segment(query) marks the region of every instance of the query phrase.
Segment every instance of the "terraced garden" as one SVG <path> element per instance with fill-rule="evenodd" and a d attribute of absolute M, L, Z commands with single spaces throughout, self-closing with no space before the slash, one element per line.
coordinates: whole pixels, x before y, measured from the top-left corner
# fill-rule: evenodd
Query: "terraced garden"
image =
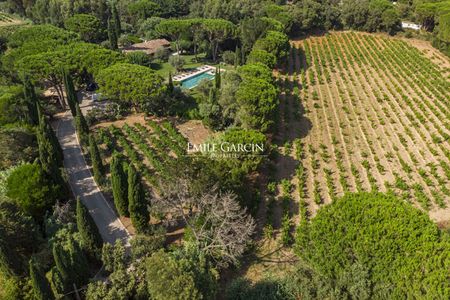
<path fill-rule="evenodd" d="M 280 98 L 281 103 L 277 138 L 280 154 L 274 179 L 278 186 L 278 193 L 272 186 L 275 202 L 268 205 L 268 216 L 280 211 L 284 221 L 279 225 L 285 233 L 283 224 L 295 223 L 314 215 L 318 208 L 347 192 L 376 190 L 393 193 L 427 211 L 436 222 L 449 222 L 450 182 L 450 62 L 444 57 L 433 54 L 432 60 L 422 52 L 405 41 L 382 36 L 351 32 L 342 32 L 293 42 L 288 63 L 276 73 L 281 91 Z M 272 218 L 267 218 L 268 225 L 272 225 Z"/>

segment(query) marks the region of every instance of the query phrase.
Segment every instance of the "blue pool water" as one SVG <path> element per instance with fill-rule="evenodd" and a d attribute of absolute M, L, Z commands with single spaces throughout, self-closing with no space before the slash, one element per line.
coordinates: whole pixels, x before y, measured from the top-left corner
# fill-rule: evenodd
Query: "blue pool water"
<path fill-rule="evenodd" d="M 209 72 L 204 72 L 189 78 L 185 80 L 181 81 L 181 87 L 184 89 L 190 89 L 196 86 L 203 80 L 211 80 L 216 76 L 209 74 L 207 73 Z"/>

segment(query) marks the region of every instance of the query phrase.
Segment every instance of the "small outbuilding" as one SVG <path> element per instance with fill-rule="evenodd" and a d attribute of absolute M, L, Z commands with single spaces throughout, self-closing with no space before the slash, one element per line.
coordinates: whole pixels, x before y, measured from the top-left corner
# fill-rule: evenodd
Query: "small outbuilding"
<path fill-rule="evenodd" d="M 421 25 L 419 24 L 411 23 L 413 22 L 402 21 L 402 25 L 401 23 L 403 29 L 408 29 L 419 30 L 421 29 Z"/>
<path fill-rule="evenodd" d="M 167 49 L 170 47 L 170 43 L 168 40 L 164 39 L 155 39 L 153 40 L 147 40 L 143 42 L 134 44 L 130 46 L 126 47 L 125 47 L 121 50 L 125 53 L 128 53 L 137 51 L 141 51 L 144 52 L 149 55 L 154 55 L 157 51 L 159 48 L 163 48 Z"/>

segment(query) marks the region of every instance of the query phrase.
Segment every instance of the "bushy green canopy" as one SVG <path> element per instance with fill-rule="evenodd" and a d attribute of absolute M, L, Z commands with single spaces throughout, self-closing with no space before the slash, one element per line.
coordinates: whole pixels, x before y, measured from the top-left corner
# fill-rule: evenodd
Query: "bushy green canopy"
<path fill-rule="evenodd" d="M 165 91 L 166 87 L 163 83 L 163 78 L 155 73 L 152 69 L 134 64 L 121 63 L 112 66 L 100 71 L 96 79 L 100 87 L 101 92 L 112 99 L 116 99 L 135 106 L 152 105 L 152 104 L 157 105 L 158 99 Z"/>
<path fill-rule="evenodd" d="M 106 49 L 94 44 L 78 42 L 68 45 L 59 47 L 53 51 L 50 51 L 34 55 L 26 56 L 15 64 L 19 72 L 27 74 L 34 80 L 44 80 L 42 79 L 57 80 L 53 78 L 62 79 L 62 68 L 64 67 L 72 73 L 79 74 L 85 71 L 94 75 L 100 70 L 118 62 L 126 60 L 123 55 L 117 52 Z"/>
<path fill-rule="evenodd" d="M 38 43 L 44 40 L 49 41 L 55 41 L 61 45 L 77 39 L 77 37 L 75 33 L 47 24 L 47 25 L 24 26 L 17 29 L 8 39 L 8 46 L 14 48 L 20 47 L 26 43 Z"/>
<path fill-rule="evenodd" d="M 327 206 L 323 207 L 311 222 L 302 224 L 298 230 L 296 254 L 320 274 L 332 281 L 349 276 L 346 284 L 350 285 L 363 279 L 354 276 L 354 269 L 364 269 L 370 280 L 367 293 L 375 299 L 386 297 L 390 299 L 448 299 L 450 295 L 450 281 L 448 280 L 450 272 L 450 240 L 448 234 L 440 231 L 425 213 L 398 199 L 394 196 L 374 193 L 349 194 Z"/>
<path fill-rule="evenodd" d="M 268 153 L 267 140 L 265 135 L 257 130 L 236 128 L 231 128 L 216 137 L 214 141 L 220 151 L 225 151 L 225 153 L 231 156 L 224 159 L 224 161 L 234 169 L 241 169 L 246 173 L 256 170 L 264 159 L 264 155 Z M 251 151 L 246 152 L 238 149 L 239 145 L 246 145 Z M 252 149 L 250 145 L 254 145 Z"/>
<path fill-rule="evenodd" d="M 272 70 L 265 64 L 259 62 L 251 63 L 250 62 L 245 65 L 239 67 L 238 70 L 239 75 L 244 79 L 253 78 L 251 77 L 256 78 L 263 79 L 269 82 L 273 82 Z M 265 52 L 266 51 L 260 50 L 257 51 L 261 51 Z"/>
<path fill-rule="evenodd" d="M 249 78 L 246 80 L 242 81 L 236 94 L 236 99 L 239 106 L 237 117 L 243 128 L 260 130 L 266 132 L 273 123 L 272 118 L 278 104 L 278 90 L 272 83 L 263 79 L 255 78 Z"/>
<path fill-rule="evenodd" d="M 446 13 L 448 14 L 441 15 L 439 18 L 439 26 L 438 35 L 437 35 L 439 39 L 448 43 L 450 43 L 450 13 Z"/>
<path fill-rule="evenodd" d="M 257 49 L 253 49 L 249 54 L 248 59 L 247 57 L 247 62 L 251 64 L 260 63 L 265 65 L 271 68 L 275 67 L 277 60 L 274 54 L 268 52 L 264 50 Z"/>
<path fill-rule="evenodd" d="M 289 39 L 287 35 L 281 32 L 275 31 L 268 31 L 265 37 L 257 40 L 253 48 L 259 50 L 264 50 L 272 54 L 279 59 L 287 56 L 290 47 L 289 43 Z"/>
<path fill-rule="evenodd" d="M 46 210 L 52 208 L 58 195 L 55 191 L 56 189 L 47 178 L 41 168 L 38 164 L 24 164 L 13 171 L 7 181 L 7 196 L 14 200 L 16 204 L 24 210 L 27 213 L 38 218 L 42 218 Z"/>
<path fill-rule="evenodd" d="M 65 28 L 73 32 L 78 33 L 81 39 L 87 42 L 95 42 L 100 36 L 102 32 L 101 21 L 96 17 L 92 15 L 88 14 L 75 14 L 64 21 Z"/>

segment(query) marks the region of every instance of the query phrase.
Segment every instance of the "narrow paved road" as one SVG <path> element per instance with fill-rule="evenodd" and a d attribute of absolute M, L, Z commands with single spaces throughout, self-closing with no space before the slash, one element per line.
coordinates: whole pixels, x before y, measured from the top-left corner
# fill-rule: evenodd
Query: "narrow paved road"
<path fill-rule="evenodd" d="M 127 245 L 129 245 L 130 235 L 111 206 L 105 198 L 95 182 L 89 167 L 86 163 L 77 139 L 72 116 L 69 110 L 58 121 L 56 130 L 58 139 L 63 150 L 64 158 L 64 165 L 68 175 L 68 181 L 75 196 L 79 196 L 81 200 L 88 209 L 96 224 L 104 241 L 112 244 L 117 240 L 122 240 Z"/>

